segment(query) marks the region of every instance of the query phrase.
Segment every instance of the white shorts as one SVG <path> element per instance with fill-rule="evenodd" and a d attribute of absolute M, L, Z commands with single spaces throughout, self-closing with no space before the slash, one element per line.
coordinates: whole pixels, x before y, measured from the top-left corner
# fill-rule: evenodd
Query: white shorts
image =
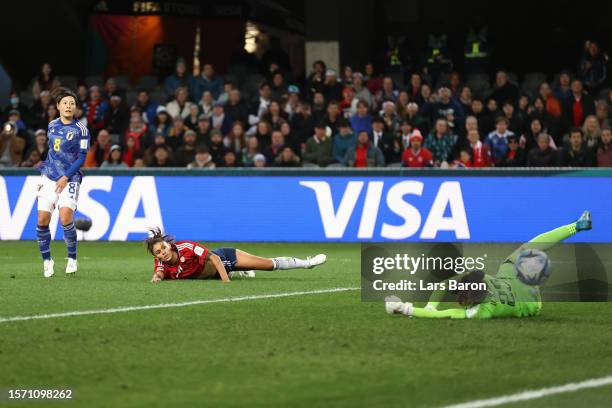
<path fill-rule="evenodd" d="M 37 195 L 38 199 L 38 211 L 44 211 L 52 213 L 56 207 L 59 208 L 66 207 L 70 208 L 74 211 L 76 210 L 80 185 L 78 182 L 68 182 L 66 186 L 60 194 L 56 193 L 56 182 L 43 175 L 41 177 L 41 181 L 38 185 L 38 191 Z"/>

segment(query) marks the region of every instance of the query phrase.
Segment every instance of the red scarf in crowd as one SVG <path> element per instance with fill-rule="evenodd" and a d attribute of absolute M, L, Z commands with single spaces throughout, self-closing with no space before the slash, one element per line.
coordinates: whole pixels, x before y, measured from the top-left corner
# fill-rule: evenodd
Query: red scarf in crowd
<path fill-rule="evenodd" d="M 355 167 L 368 167 L 367 160 L 368 147 L 369 147 L 367 143 L 362 145 L 358 144 L 356 148 L 356 152 Z"/>

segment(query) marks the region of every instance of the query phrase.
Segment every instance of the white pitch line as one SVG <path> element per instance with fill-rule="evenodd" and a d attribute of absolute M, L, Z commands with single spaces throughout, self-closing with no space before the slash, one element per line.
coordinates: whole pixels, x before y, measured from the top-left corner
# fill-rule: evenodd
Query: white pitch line
<path fill-rule="evenodd" d="M 259 295 L 255 295 L 214 299 L 189 301 L 185 302 L 123 307 L 104 309 L 87 310 L 25 316 L 4 317 L 0 317 L 0 323 L 34 320 L 39 320 L 68 317 L 90 315 L 120 313 L 156 309 L 174 308 L 205 304 L 231 302 L 289 297 L 330 293 L 359 290 L 361 288 L 351 287 L 341 287 L 339 288 L 333 288 L 316 290 Z"/>
<path fill-rule="evenodd" d="M 487 399 L 478 400 L 447 406 L 443 408 L 480 408 L 497 406 L 505 404 L 542 398 L 547 396 L 577 391 L 583 389 L 600 387 L 608 385 L 612 385 L 612 375 L 609 376 L 586 380 L 581 382 L 569 383 L 564 385 L 545 388 L 537 390 L 530 390 L 518 393 Z"/>

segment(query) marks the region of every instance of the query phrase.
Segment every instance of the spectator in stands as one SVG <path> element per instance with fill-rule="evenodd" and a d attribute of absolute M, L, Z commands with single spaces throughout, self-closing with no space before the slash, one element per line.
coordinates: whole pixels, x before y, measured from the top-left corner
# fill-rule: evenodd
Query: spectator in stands
<path fill-rule="evenodd" d="M 150 95 L 148 90 L 144 89 L 139 89 L 137 96 L 137 100 L 135 104 L 143 113 L 144 118 L 145 122 L 150 126 L 155 123 L 158 104 L 154 102 L 150 99 Z"/>
<path fill-rule="evenodd" d="M 360 100 L 357 104 L 357 110 L 355 114 L 350 117 L 350 123 L 353 130 L 357 133 L 362 131 L 371 132 L 372 126 L 372 117 L 368 109 L 368 103 L 364 100 Z"/>
<path fill-rule="evenodd" d="M 165 167 L 173 167 L 173 161 L 170 149 L 165 145 L 159 145 L 155 147 L 153 153 L 153 161 L 150 167 L 162 168 Z"/>
<path fill-rule="evenodd" d="M 585 51 L 580 61 L 578 72 L 578 75 L 584 82 L 585 87 L 593 94 L 597 94 L 606 81 L 607 77 L 607 66 L 608 56 L 601 52 L 599 44 L 594 41 L 585 41 Z"/>
<path fill-rule="evenodd" d="M 300 95 L 299 97 L 300 92 L 299 88 L 295 85 L 288 85 L 288 96 L 283 108 L 284 112 L 287 112 L 288 117 L 290 121 L 295 113 L 296 113 L 298 105 L 300 101 Z"/>
<path fill-rule="evenodd" d="M 282 72 L 277 70 L 271 74 L 271 95 L 272 99 L 280 100 L 287 98 L 288 94 L 288 90 L 287 85 L 285 82 L 285 77 Z"/>
<path fill-rule="evenodd" d="M 502 111 L 504 116 L 508 121 L 509 125 L 508 127 L 511 132 L 515 134 L 522 134 L 525 130 L 527 118 L 523 117 L 521 113 L 515 111 L 514 105 L 511 101 L 507 101 L 502 104 Z"/>
<path fill-rule="evenodd" d="M 384 167 L 385 163 L 383 154 L 379 148 L 370 143 L 369 136 L 366 131 L 361 131 L 358 136 L 356 145 L 350 147 L 346 152 L 343 162 L 345 166 L 350 167 L 362 168 L 369 167 Z"/>
<path fill-rule="evenodd" d="M 22 137 L 27 142 L 29 138 L 26 126 L 26 124 L 22 118 L 21 112 L 17 110 L 10 110 L 8 116 L 8 121 L 14 123 L 17 128 L 17 132 L 18 136 Z"/>
<path fill-rule="evenodd" d="M 45 122 L 46 118 L 46 113 L 49 105 L 54 103 L 51 98 L 50 92 L 45 90 L 40 93 L 39 99 L 35 101 L 30 109 L 30 126 L 33 128 L 47 128 L 49 122 Z"/>
<path fill-rule="evenodd" d="M 139 151 L 145 143 L 147 138 L 148 132 L 148 128 L 146 124 L 145 124 L 141 115 L 133 115 L 130 120 L 130 124 L 123 135 L 122 142 L 125 145 L 127 145 L 128 140 L 132 139 L 134 141 L 133 148 L 134 150 Z"/>
<path fill-rule="evenodd" d="M 94 134 L 105 127 L 105 120 L 109 105 L 107 101 L 102 98 L 101 92 L 99 86 L 91 86 L 89 92 L 90 99 L 83 104 L 84 115 L 87 117 L 87 122 L 91 132 L 90 133 Z"/>
<path fill-rule="evenodd" d="M 421 99 L 423 100 L 423 104 L 436 102 L 437 95 L 433 95 L 432 89 L 430 85 L 424 82 L 421 86 Z"/>
<path fill-rule="evenodd" d="M 256 100 L 254 100 L 250 107 L 252 107 L 248 122 L 251 125 L 256 125 L 258 121 L 267 110 L 269 105 L 271 101 L 271 86 L 266 82 L 264 82 L 259 85 L 259 94 Z"/>
<path fill-rule="evenodd" d="M 612 122 L 610 121 L 609 114 L 610 116 L 608 104 L 605 100 L 598 100 L 596 103 L 596 117 L 600 128 L 612 127 Z"/>
<path fill-rule="evenodd" d="M 291 123 L 291 127 L 294 131 L 296 139 L 300 146 L 305 144 L 306 142 L 314 132 L 314 128 L 315 120 L 312 114 L 311 107 L 308 102 L 300 102 L 296 112 L 292 118 Z M 298 151 L 304 150 L 301 147 Z"/>
<path fill-rule="evenodd" d="M 181 146 L 176 150 L 174 157 L 174 162 L 176 166 L 180 167 L 184 167 L 193 162 L 196 152 L 196 132 L 190 129 L 185 132 L 183 136 L 183 142 Z"/>
<path fill-rule="evenodd" d="M 192 104 L 190 109 L 190 113 L 185 120 L 185 125 L 189 128 L 193 130 L 196 130 L 200 115 L 200 111 L 198 105 L 194 104 Z"/>
<path fill-rule="evenodd" d="M 432 132 L 428 136 L 425 142 L 425 147 L 430 150 L 433 156 L 434 165 L 438 167 L 449 160 L 454 146 L 456 142 L 457 136 L 450 133 L 450 129 L 446 120 L 441 118 L 435 122 L 435 126 Z"/>
<path fill-rule="evenodd" d="M 85 162 L 83 167 L 99 167 L 104 161 L 108 160 L 109 155 L 111 146 L 111 137 L 108 131 L 102 128 L 97 134 L 96 141 L 91 147 L 87 154 Z"/>
<path fill-rule="evenodd" d="M 46 130 L 41 128 L 41 129 L 36 130 L 34 137 L 34 144 L 32 148 L 27 152 L 26 157 L 29 157 L 31 152 L 34 150 L 38 151 L 40 159 L 44 161 L 46 159 L 48 152 L 48 141 L 47 134 Z"/>
<path fill-rule="evenodd" d="M 357 142 L 357 137 L 351 128 L 349 122 L 344 119 L 338 125 L 339 132 L 332 139 L 333 143 L 332 150 L 333 159 L 339 163 L 344 164 L 346 153 L 348 149 L 355 146 Z"/>
<path fill-rule="evenodd" d="M 57 79 L 50 64 L 48 63 L 43 63 L 41 67 L 40 73 L 33 79 L 31 87 L 32 93 L 34 99 L 38 99 L 42 91 L 52 91 L 57 84 Z"/>
<path fill-rule="evenodd" d="M 288 120 L 288 116 L 286 112 L 281 109 L 280 103 L 276 100 L 272 100 L 269 105 L 267 111 L 262 115 L 261 120 L 268 122 L 273 130 L 279 130 L 282 123 Z"/>
<path fill-rule="evenodd" d="M 238 156 L 246 145 L 244 125 L 239 121 L 235 121 L 232 126 L 232 129 L 223 139 L 224 146 L 230 151 L 234 151 Z"/>
<path fill-rule="evenodd" d="M 214 107 L 214 103 L 212 95 L 209 91 L 204 91 L 198 104 L 201 114 L 205 115 L 209 120 L 211 116 L 212 116 Z"/>
<path fill-rule="evenodd" d="M 253 159 L 253 167 L 256 168 L 261 168 L 266 167 L 266 159 L 264 155 L 262 154 L 256 154 L 254 158 Z"/>
<path fill-rule="evenodd" d="M 89 98 L 89 91 L 88 87 L 84 84 L 79 84 L 77 88 L 77 93 L 78 101 L 82 106 Z"/>
<path fill-rule="evenodd" d="M 370 136 L 371 141 L 373 146 L 378 146 L 382 139 L 391 140 L 393 136 L 390 132 L 386 132 L 384 120 L 379 116 L 378 116 L 373 119 L 372 124 L 372 130 Z"/>
<path fill-rule="evenodd" d="M 325 81 L 323 89 L 323 93 L 327 101 L 340 101 L 342 98 L 342 93 L 343 87 L 341 83 L 337 79 L 337 74 L 335 70 L 331 69 L 327 69 L 325 73 Z"/>
<path fill-rule="evenodd" d="M 543 133 L 547 133 L 547 130 L 543 126 L 539 118 L 535 118 L 531 120 L 529 128 L 520 138 L 519 140 L 521 147 L 524 147 L 526 151 L 529 151 L 536 147 L 538 143 L 538 139 L 539 135 Z M 555 150 L 558 149 L 553 137 L 550 137 L 550 147 Z"/>
<path fill-rule="evenodd" d="M 494 128 L 493 122 L 484 110 L 484 104 L 480 98 L 474 98 L 471 103 L 469 113 L 469 115 L 473 117 L 477 120 L 479 133 L 482 135 L 488 135 Z"/>
<path fill-rule="evenodd" d="M 415 128 L 409 140 L 411 146 L 405 150 L 402 156 L 402 167 L 420 168 L 425 167 L 433 167 L 433 155 L 426 147 L 422 147 L 423 142 L 423 138 L 419 130 Z"/>
<path fill-rule="evenodd" d="M 125 149 L 123 153 L 123 161 L 129 168 L 135 165 L 136 160 L 142 157 L 142 145 L 137 145 L 138 139 L 132 137 L 128 137 L 125 142 Z"/>
<path fill-rule="evenodd" d="M 224 110 L 226 114 L 232 122 L 239 121 L 244 124 L 248 123 L 249 110 L 248 106 L 244 100 L 242 99 L 240 91 L 237 89 L 232 89 L 229 93 L 228 98 L 228 102 L 224 106 Z"/>
<path fill-rule="evenodd" d="M 305 163 L 309 163 L 317 165 L 321 167 L 325 167 L 334 161 L 332 153 L 332 149 L 331 130 L 329 130 L 324 122 L 318 122 L 315 126 L 315 132 L 313 136 L 306 141 L 305 150 L 302 156 Z"/>
<path fill-rule="evenodd" d="M 327 107 L 326 114 L 324 120 L 325 124 L 331 129 L 333 135 L 338 132 L 338 124 L 343 118 L 337 101 L 331 100 Z"/>
<path fill-rule="evenodd" d="M 603 128 L 600 143 L 596 150 L 596 158 L 598 167 L 612 167 L 612 130 L 609 128 Z"/>
<path fill-rule="evenodd" d="M 380 75 L 377 74 L 374 65 L 369 62 L 364 65 L 364 81 L 367 87 L 372 94 L 372 95 L 376 95 L 382 87 L 382 83 L 383 79 Z"/>
<path fill-rule="evenodd" d="M 575 167 L 591 167 L 595 165 L 595 162 L 592 149 L 588 147 L 583 135 L 582 129 L 575 128 L 570 131 L 569 138 L 569 142 L 562 150 L 560 160 L 562 166 Z"/>
<path fill-rule="evenodd" d="M 210 119 L 212 129 L 219 129 L 223 136 L 228 133 L 231 129 L 232 123 L 230 118 L 225 114 L 223 105 L 219 103 L 215 103 L 213 110 L 213 114 Z"/>
<path fill-rule="evenodd" d="M 129 117 L 129 113 L 127 105 L 122 103 L 121 98 L 115 95 L 110 98 L 109 106 L 106 119 L 105 117 L 106 128 L 111 134 L 122 135 L 128 126 Z"/>
<path fill-rule="evenodd" d="M 508 75 L 505 71 L 501 70 L 496 73 L 495 87 L 490 97 L 496 101 L 499 107 L 505 101 L 509 100 L 514 103 L 517 101 L 519 94 L 517 85 L 511 83 L 508 79 Z"/>
<path fill-rule="evenodd" d="M 301 167 L 301 162 L 300 158 L 291 147 L 285 146 L 282 151 L 280 155 L 279 154 L 275 160 L 274 165 L 277 167 Z"/>
<path fill-rule="evenodd" d="M 353 70 L 351 66 L 346 65 L 343 70 L 343 73 L 340 79 L 340 81 L 346 88 L 347 86 L 352 88 L 353 82 L 353 74 L 354 74 Z"/>
<path fill-rule="evenodd" d="M 275 161 L 277 156 L 279 155 L 286 145 L 283 134 L 280 130 L 281 129 L 277 129 L 272 131 L 271 138 L 271 143 L 268 147 L 263 150 L 264 155 L 268 164 L 273 164 Z"/>
<path fill-rule="evenodd" d="M 508 143 L 507 139 L 509 135 L 514 135 L 514 133 L 508 129 L 509 123 L 508 118 L 501 116 L 496 119 L 496 130 L 490 133 L 487 137 L 486 142 L 491 152 L 491 157 L 494 163 L 497 163 L 505 157 L 508 149 Z"/>
<path fill-rule="evenodd" d="M 313 95 L 312 109 L 312 113 L 315 121 L 318 122 L 325 119 L 327 104 L 324 94 L 322 92 L 318 92 Z"/>
<path fill-rule="evenodd" d="M 545 106 L 545 101 L 539 96 L 534 99 L 533 109 L 529 118 L 531 122 L 536 119 L 538 119 L 545 133 L 549 134 L 553 139 L 556 143 L 560 143 L 561 135 L 561 123 L 560 119 L 555 117 L 546 111 Z"/>
<path fill-rule="evenodd" d="M 599 144 L 601 137 L 601 128 L 597 119 L 596 115 L 590 115 L 586 117 L 586 118 L 582 127 L 582 132 L 583 140 L 587 145 L 588 149 L 593 149 Z"/>
<path fill-rule="evenodd" d="M 326 65 L 322 60 L 318 60 L 312 63 L 312 70 L 308 77 L 306 81 L 306 87 L 308 94 L 309 99 L 312 99 L 316 92 L 323 92 L 325 80 Z"/>
<path fill-rule="evenodd" d="M 553 95 L 552 90 L 550 86 L 547 82 L 543 82 L 538 89 L 538 93 L 545 103 L 545 108 L 547 112 L 556 118 L 560 118 L 562 113 L 562 107 L 560 101 Z"/>
<path fill-rule="evenodd" d="M 191 75 L 187 71 L 185 60 L 181 58 L 179 58 L 176 63 L 175 70 L 174 74 L 170 75 L 164 81 L 164 88 L 167 95 L 173 95 L 179 87 L 187 88 L 189 85 L 191 79 Z"/>
<path fill-rule="evenodd" d="M 192 78 L 189 84 L 189 94 L 192 100 L 197 100 L 205 90 L 211 92 L 213 99 L 216 100 L 222 92 L 223 88 L 223 83 L 222 79 L 216 77 L 214 69 L 211 64 L 204 64 L 201 75 Z"/>
<path fill-rule="evenodd" d="M 48 123 L 57 118 L 59 113 L 55 104 L 54 105 L 53 103 L 48 105 L 45 117 L 43 121 L 45 123 L 48 125 Z"/>
<path fill-rule="evenodd" d="M 234 85 L 231 81 L 227 80 L 226 79 L 223 83 L 223 88 L 222 92 L 218 97 L 216 100 L 217 103 L 221 103 L 224 107 L 229 99 L 229 93 L 234 89 Z"/>
<path fill-rule="evenodd" d="M 187 168 L 192 169 L 204 168 L 209 169 L 213 169 L 216 167 L 208 150 L 207 146 L 201 145 L 196 148 L 196 152 L 193 161 L 187 165 Z"/>
<path fill-rule="evenodd" d="M 110 149 L 108 159 L 103 162 L 100 166 L 102 168 L 114 168 L 112 169 L 129 168 L 122 160 L 122 153 L 120 145 L 113 145 Z"/>
<path fill-rule="evenodd" d="M 422 79 L 421 75 L 417 72 L 413 72 L 410 76 L 409 85 L 408 83 L 407 90 L 411 101 L 416 103 L 419 105 L 423 105 L 424 101 L 421 96 L 421 92 Z"/>
<path fill-rule="evenodd" d="M 272 130 L 270 124 L 266 121 L 261 120 L 257 125 L 256 130 L 254 137 L 257 138 L 260 149 L 264 149 L 271 144 L 271 134 Z"/>
<path fill-rule="evenodd" d="M 185 125 L 183 119 L 178 115 L 173 121 L 173 125 L 171 129 L 170 129 L 166 138 L 166 143 L 174 152 L 178 148 L 182 141 L 184 133 L 189 129 Z"/>
<path fill-rule="evenodd" d="M 26 141 L 17 135 L 17 126 L 12 122 L 8 122 L 3 125 L 2 133 L 0 133 L 0 167 L 12 167 L 17 166 L 23 161 L 23 155 L 26 145 Z"/>
<path fill-rule="evenodd" d="M 142 168 L 146 167 L 146 163 L 144 159 L 144 158 L 139 157 L 134 160 L 133 168 Z"/>
<path fill-rule="evenodd" d="M 572 92 L 570 84 L 571 79 L 570 75 L 568 71 L 562 71 L 559 75 L 559 84 L 555 88 L 553 93 L 555 97 L 561 104 L 562 110 L 565 105 L 571 100 L 572 96 Z"/>
<path fill-rule="evenodd" d="M 160 133 L 156 133 L 154 137 L 153 142 L 144 152 L 143 156 L 147 166 L 151 166 L 154 161 L 154 155 L 155 149 L 159 146 L 166 146 L 171 153 L 172 149 L 166 145 L 166 138 Z"/>
<path fill-rule="evenodd" d="M 342 95 L 342 99 L 339 103 L 339 107 L 342 115 L 347 118 L 351 116 L 356 110 L 356 105 L 358 101 L 354 96 L 354 91 L 352 87 L 346 86 L 343 90 Z"/>
<path fill-rule="evenodd" d="M 181 117 L 182 119 L 186 119 L 189 115 L 191 111 L 191 106 L 194 104 L 188 100 L 188 93 L 187 88 L 183 87 L 178 87 L 175 92 L 175 98 L 165 106 L 170 116 L 173 118 Z"/>
<path fill-rule="evenodd" d="M 223 166 L 221 167 L 228 168 L 233 168 L 240 167 L 240 165 L 237 160 L 237 156 L 235 152 L 230 150 L 227 150 L 223 158 Z"/>
<path fill-rule="evenodd" d="M 452 98 L 451 90 L 446 87 L 441 87 L 438 92 L 438 102 L 426 103 L 422 108 L 422 114 L 429 116 L 432 123 L 434 123 L 440 118 L 445 119 L 449 127 L 458 129 L 462 127 L 465 119 L 465 114 L 461 105 L 458 101 Z"/>
<path fill-rule="evenodd" d="M 499 161 L 497 165 L 499 167 L 521 167 L 525 166 L 527 157 L 524 149 L 520 146 L 518 137 L 515 135 L 511 135 L 507 137 L 508 141 L 508 149 L 504 158 Z"/>
<path fill-rule="evenodd" d="M 23 112 L 25 113 L 29 111 L 27 107 L 21 102 L 19 95 L 16 91 L 10 92 L 9 103 L 4 109 L 4 113 L 2 119 L 4 121 L 9 121 L 9 113 L 13 111 Z"/>
<path fill-rule="evenodd" d="M 530 150 L 528 154 L 527 163 L 527 167 L 554 167 L 558 165 L 558 152 L 550 147 L 550 135 L 542 132 L 538 137 L 537 146 Z"/>
<path fill-rule="evenodd" d="M 563 110 L 565 118 L 565 126 L 568 128 L 582 126 L 584 120 L 587 116 L 595 113 L 594 104 L 593 100 L 590 95 L 584 92 L 582 81 L 576 79 L 571 82 L 571 89 L 572 93 L 571 97 L 567 100 Z"/>
<path fill-rule="evenodd" d="M 403 119 L 401 123 L 400 128 L 397 134 L 401 142 L 402 150 L 410 147 L 410 142 L 409 140 L 414 130 L 411 122 L 407 119 Z"/>
<path fill-rule="evenodd" d="M 246 147 L 242 149 L 241 160 L 242 164 L 246 167 L 251 167 L 255 164 L 253 163 L 255 155 L 260 154 L 260 149 L 258 139 L 255 137 L 249 137 L 246 142 Z"/>
<path fill-rule="evenodd" d="M 289 122 L 282 122 L 280 129 L 285 141 L 286 145 L 291 147 L 293 151 L 301 151 L 301 141 L 298 137 L 293 131 Z"/>
<path fill-rule="evenodd" d="M 407 104 L 410 103 L 410 97 L 407 91 L 405 90 L 400 90 L 398 96 L 398 98 L 395 105 L 396 109 L 395 109 L 398 116 L 403 117 L 405 116 Z"/>
<path fill-rule="evenodd" d="M 467 135 L 467 146 L 463 149 L 470 153 L 470 167 L 479 168 L 487 167 L 491 167 L 491 155 L 490 150 L 488 145 L 480 140 L 480 136 L 477 129 L 471 129 Z"/>
<path fill-rule="evenodd" d="M 170 130 L 172 126 L 172 122 L 171 118 L 166 109 L 163 105 L 158 107 L 156 110 L 156 119 L 154 127 L 151 128 L 153 137 L 157 133 L 163 133 L 164 137 L 168 136 Z"/>
<path fill-rule="evenodd" d="M 211 126 L 210 121 L 204 114 L 200 114 L 196 130 L 196 144 L 201 145 L 199 144 L 204 144 L 208 145 L 210 139 L 209 135 L 210 135 Z"/>
<path fill-rule="evenodd" d="M 409 120 L 413 127 L 419 129 L 423 133 L 428 133 L 430 129 L 430 125 L 429 120 L 425 117 L 419 114 L 419 106 L 414 102 L 410 102 L 406 108 L 405 119 Z"/>
<path fill-rule="evenodd" d="M 382 87 L 376 94 L 376 101 L 379 106 L 381 106 L 383 102 L 388 101 L 395 103 L 398 97 L 399 93 L 395 87 L 392 77 L 387 76 L 382 79 Z"/>
<path fill-rule="evenodd" d="M 219 167 L 223 165 L 223 159 L 227 149 L 223 143 L 223 136 L 220 130 L 214 128 L 210 133 L 209 151 L 216 166 Z"/>
<path fill-rule="evenodd" d="M 396 106 L 393 102 L 387 101 L 382 103 L 382 109 L 380 115 L 383 120 L 385 124 L 385 128 L 390 132 L 395 133 L 399 129 L 400 119 L 396 112 Z"/>
<path fill-rule="evenodd" d="M 517 112 L 520 112 L 523 116 L 524 118 L 528 118 L 530 114 L 533 107 L 531 104 L 531 99 L 529 95 L 525 93 L 522 93 L 519 97 L 518 103 L 517 106 Z"/>
<path fill-rule="evenodd" d="M 41 164 L 42 158 L 41 160 L 40 152 L 37 150 L 30 150 L 26 155 L 24 160 L 17 166 L 20 167 L 39 167 L 42 163 Z"/>
<path fill-rule="evenodd" d="M 109 100 L 113 96 L 118 96 L 123 99 L 125 98 L 125 94 L 124 90 L 120 90 L 118 87 L 116 79 L 112 77 L 109 77 L 106 81 L 104 87 L 104 99 Z"/>
<path fill-rule="evenodd" d="M 357 72 L 353 74 L 353 88 L 355 92 L 355 98 L 366 103 L 368 109 L 372 111 L 375 107 L 375 101 L 374 97 L 367 87 L 365 87 L 363 79 L 363 74 Z"/>
<path fill-rule="evenodd" d="M 458 97 L 458 101 L 460 104 L 465 115 L 466 114 L 471 110 L 472 98 L 472 93 L 471 88 L 467 86 L 463 86 Z"/>

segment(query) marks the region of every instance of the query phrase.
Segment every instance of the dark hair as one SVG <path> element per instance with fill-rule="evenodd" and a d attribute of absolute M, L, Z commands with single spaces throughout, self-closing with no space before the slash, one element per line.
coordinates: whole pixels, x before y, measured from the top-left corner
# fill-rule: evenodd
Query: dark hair
<path fill-rule="evenodd" d="M 158 243 L 163 242 L 173 245 L 175 242 L 175 238 L 168 234 L 163 234 L 159 227 L 158 227 L 148 229 L 151 234 L 151 236 L 144 241 L 148 252 L 153 256 L 153 246 Z"/>
<path fill-rule="evenodd" d="M 76 94 L 76 93 L 69 89 L 64 87 L 59 87 L 52 91 L 52 96 L 55 101 L 56 105 L 60 103 L 63 98 L 67 97 L 71 97 L 74 99 L 77 106 L 80 106 L 79 100 Z"/>
<path fill-rule="evenodd" d="M 385 124 L 384 119 L 378 115 L 373 118 L 372 123 L 380 123 Z"/>
<path fill-rule="evenodd" d="M 209 152 L 209 150 L 207 146 L 205 145 L 199 145 L 196 149 L 196 154 L 205 154 Z"/>
<path fill-rule="evenodd" d="M 502 122 L 503 122 L 507 125 L 509 125 L 509 121 L 506 117 L 502 116 L 499 116 L 495 121 L 495 123 L 496 125 Z"/>
<path fill-rule="evenodd" d="M 579 133 L 582 137 L 583 135 L 584 137 L 582 129 L 578 127 L 574 127 L 570 129 L 569 134 L 571 137 L 571 134 L 575 133 Z"/>
<path fill-rule="evenodd" d="M 488 294 L 488 290 L 479 290 L 467 289 L 465 290 L 458 290 L 455 292 L 457 295 L 457 302 L 464 307 L 471 306 L 482 303 Z M 458 280 L 462 283 L 480 283 L 484 282 L 484 278 L 485 274 L 482 270 L 473 270 L 469 272 L 462 275 Z"/>

